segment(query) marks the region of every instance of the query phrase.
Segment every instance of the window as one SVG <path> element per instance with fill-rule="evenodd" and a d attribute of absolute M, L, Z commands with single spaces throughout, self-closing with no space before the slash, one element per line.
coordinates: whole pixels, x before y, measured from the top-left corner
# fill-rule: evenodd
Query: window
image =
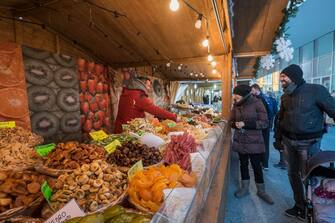
<path fill-rule="evenodd" d="M 315 42 L 311 42 L 305 45 L 301 48 L 301 54 L 302 52 L 301 58 L 302 62 L 301 67 L 304 73 L 304 78 L 306 79 L 310 79 L 312 76 L 313 67 L 312 63 L 313 57 L 314 45 L 313 43 Z"/>
<path fill-rule="evenodd" d="M 332 74 L 332 61 L 333 41 L 333 33 L 329 33 L 320 38 L 316 40 L 316 56 L 315 61 L 316 67 L 315 76 L 319 77 L 322 76 L 327 76 Z"/>

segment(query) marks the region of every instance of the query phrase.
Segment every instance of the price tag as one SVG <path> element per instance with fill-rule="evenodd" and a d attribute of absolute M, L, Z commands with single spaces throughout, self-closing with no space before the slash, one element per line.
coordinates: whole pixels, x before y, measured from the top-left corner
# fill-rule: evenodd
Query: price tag
<path fill-rule="evenodd" d="M 36 152 L 41 156 L 43 157 L 48 155 L 56 146 L 56 144 L 52 143 L 49 144 L 41 145 L 35 147 Z"/>
<path fill-rule="evenodd" d="M 171 128 L 176 126 L 176 123 L 172 122 L 170 122 L 166 124 L 169 126 L 167 127 Z"/>
<path fill-rule="evenodd" d="M 42 185 L 41 186 L 41 191 L 46 200 L 49 202 L 52 195 L 52 190 L 48 184 L 47 181 L 44 181 Z"/>
<path fill-rule="evenodd" d="M 111 143 L 104 147 L 108 154 L 112 153 L 116 150 L 117 146 L 122 146 L 119 140 L 115 139 L 117 140 L 112 141 Z"/>
<path fill-rule="evenodd" d="M 64 207 L 58 211 L 47 220 L 43 223 L 61 223 L 72 218 L 85 216 L 85 214 L 81 209 L 74 199 L 73 199 L 64 206 Z"/>
<path fill-rule="evenodd" d="M 5 122 L 0 122 L 0 128 L 15 128 L 16 126 L 16 125 L 15 121 L 7 121 Z"/>
<path fill-rule="evenodd" d="M 100 141 L 108 137 L 108 135 L 102 130 L 97 131 L 91 132 L 89 133 L 93 140 L 98 141 Z"/>
<path fill-rule="evenodd" d="M 141 159 L 140 161 L 139 161 L 132 166 L 128 171 L 128 179 L 131 179 L 136 173 L 136 172 L 144 170 L 143 169 L 143 164 Z"/>

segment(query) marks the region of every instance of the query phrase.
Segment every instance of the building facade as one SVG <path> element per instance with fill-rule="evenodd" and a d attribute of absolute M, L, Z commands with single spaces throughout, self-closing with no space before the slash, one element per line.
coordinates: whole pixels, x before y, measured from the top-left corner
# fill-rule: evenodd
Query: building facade
<path fill-rule="evenodd" d="M 297 64 L 301 66 L 303 70 L 304 74 L 304 78 L 308 83 L 312 83 L 321 84 L 327 88 L 330 92 L 335 91 L 335 31 L 332 31 L 294 50 L 294 57 L 289 63 L 279 58 L 276 59 L 275 66 L 270 70 L 261 69 L 257 72 L 256 79 L 257 83 L 262 87 L 264 91 L 272 91 L 277 94 L 281 94 L 281 88 L 279 82 L 279 77 L 280 71 L 290 64 Z"/>

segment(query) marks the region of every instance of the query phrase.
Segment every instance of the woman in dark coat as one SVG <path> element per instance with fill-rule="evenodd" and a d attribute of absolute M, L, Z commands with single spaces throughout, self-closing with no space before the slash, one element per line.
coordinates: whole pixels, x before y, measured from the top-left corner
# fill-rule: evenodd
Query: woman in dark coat
<path fill-rule="evenodd" d="M 239 198 L 245 196 L 249 193 L 249 185 L 250 179 L 248 165 L 249 167 L 249 158 L 251 163 L 254 173 L 257 190 L 257 195 L 266 202 L 270 204 L 274 203 L 269 195 L 265 191 L 263 175 L 261 163 L 263 155 L 265 151 L 264 139 L 262 135 L 262 129 L 267 128 L 269 123 L 266 110 L 261 100 L 251 95 L 251 88 L 247 85 L 240 85 L 234 88 L 233 96 L 234 104 L 231 114 L 231 118 L 230 121 L 231 127 L 235 129 L 233 138 L 232 149 L 238 153 L 240 161 L 240 168 L 242 181 L 241 186 L 235 193 L 235 196 Z"/>

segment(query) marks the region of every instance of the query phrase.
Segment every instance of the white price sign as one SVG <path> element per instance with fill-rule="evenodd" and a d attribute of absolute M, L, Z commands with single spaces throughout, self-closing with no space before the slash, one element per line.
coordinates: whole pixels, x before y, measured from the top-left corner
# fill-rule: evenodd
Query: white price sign
<path fill-rule="evenodd" d="M 85 214 L 78 205 L 74 199 L 73 199 L 68 203 L 63 207 L 63 208 L 58 211 L 50 218 L 46 221 L 43 223 L 60 223 L 65 222 L 65 221 L 75 217 L 80 217 L 85 215 Z"/>

